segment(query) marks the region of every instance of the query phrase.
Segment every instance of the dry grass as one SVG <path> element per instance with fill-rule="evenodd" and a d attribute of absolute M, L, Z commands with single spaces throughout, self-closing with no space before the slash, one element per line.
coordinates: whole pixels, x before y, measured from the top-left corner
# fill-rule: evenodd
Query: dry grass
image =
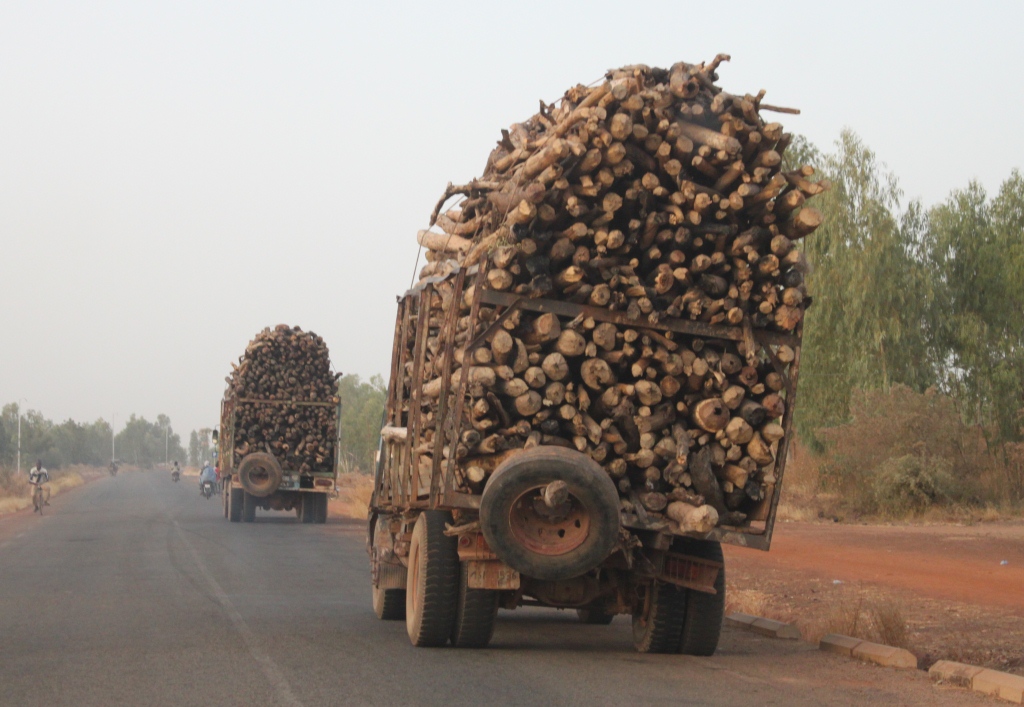
<path fill-rule="evenodd" d="M 966 502 L 934 504 L 919 512 L 883 513 L 877 509 L 871 512 L 856 500 L 865 488 L 822 491 L 822 466 L 828 458 L 813 453 L 796 436 L 792 442 L 783 480 L 783 490 L 777 514 L 778 521 L 813 522 L 821 519 L 848 520 L 880 520 L 931 523 L 987 523 L 1020 517 L 1024 506 L 1012 502 L 1006 492 L 1005 471 L 990 464 L 980 468 L 975 484 L 979 489 L 1003 489 L 1001 499 L 979 498 Z M 870 481 L 866 476 L 859 481 L 862 487 Z"/>
<path fill-rule="evenodd" d="M 887 599 L 870 603 L 868 607 L 868 612 L 872 627 L 880 643 L 901 648 L 909 648 L 909 634 L 908 625 L 901 607 L 898 602 L 891 599 Z"/>
<path fill-rule="evenodd" d="M 726 595 L 726 613 L 742 613 L 755 616 L 770 618 L 767 614 L 772 613 L 769 596 L 764 592 L 752 589 L 738 589 L 730 587 Z"/>
<path fill-rule="evenodd" d="M 838 515 L 839 499 L 837 495 L 822 492 L 820 486 L 820 475 L 819 468 L 821 459 L 809 450 L 796 438 L 792 442 L 783 480 L 783 491 L 777 513 L 777 519 L 782 521 L 807 522 Z"/>
<path fill-rule="evenodd" d="M 908 622 L 905 617 L 905 611 L 900 602 L 890 597 L 879 597 L 860 592 L 838 591 L 824 605 L 811 612 L 802 620 L 797 622 L 804 639 L 814 644 L 827 634 L 835 633 L 911 650 Z"/>
<path fill-rule="evenodd" d="M 31 496 L 32 491 L 26 475 L 17 477 L 8 477 L 7 482 L 0 489 L 0 515 L 20 511 L 32 505 Z M 49 487 L 51 497 L 69 489 L 85 484 L 85 475 L 92 471 L 92 467 L 82 466 L 74 466 L 67 469 L 52 472 Z"/>
<path fill-rule="evenodd" d="M 804 640 L 815 644 L 826 634 L 836 633 L 899 647 L 911 650 L 910 629 L 907 619 L 908 609 L 900 601 L 876 588 L 856 588 L 841 584 L 820 586 L 808 596 L 798 601 L 790 594 L 771 590 L 769 585 L 749 589 L 749 582 L 744 581 L 745 586 L 731 582 L 727 585 L 726 602 L 726 613 L 743 613 L 795 624 L 799 629 Z"/>
<path fill-rule="evenodd" d="M 367 475 L 355 473 L 341 473 L 338 478 L 339 497 L 330 501 L 330 511 L 331 515 L 357 519 L 367 519 L 370 498 L 373 490 L 373 478 Z"/>

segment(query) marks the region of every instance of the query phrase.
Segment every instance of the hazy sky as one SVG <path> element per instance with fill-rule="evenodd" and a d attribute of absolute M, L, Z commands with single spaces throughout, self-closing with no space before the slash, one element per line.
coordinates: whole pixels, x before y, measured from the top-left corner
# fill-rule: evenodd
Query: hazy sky
<path fill-rule="evenodd" d="M 368 376 L 388 370 L 396 295 L 409 286 L 418 250 L 414 239 L 446 184 L 477 176 L 501 128 L 532 115 L 540 98 L 553 102 L 569 86 L 598 79 L 606 69 L 634 62 L 662 66 L 732 54 L 720 72 L 722 87 L 740 93 L 768 90 L 766 102 L 800 107 L 802 116 L 781 116 L 786 126 L 826 148 L 846 125 L 856 130 L 898 176 L 907 194 L 932 204 L 976 177 L 992 192 L 1024 159 L 1024 93 L 1022 89 L 1024 2 L 691 3 L 687 2 L 346 3 L 333 2 L 63 2 L 0 0 L 0 404 L 22 399 L 51 418 L 86 420 L 166 413 L 180 432 L 215 423 L 225 374 L 252 336 L 266 325 L 297 324 L 325 336 L 336 370 Z"/>

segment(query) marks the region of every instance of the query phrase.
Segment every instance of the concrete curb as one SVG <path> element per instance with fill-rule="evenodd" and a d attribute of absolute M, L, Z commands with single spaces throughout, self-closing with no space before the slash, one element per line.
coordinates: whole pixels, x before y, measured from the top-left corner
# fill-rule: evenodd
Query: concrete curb
<path fill-rule="evenodd" d="M 756 616 L 740 613 L 734 613 L 725 617 L 724 624 L 730 626 L 750 631 L 771 637 L 790 640 L 799 640 L 801 636 L 799 629 L 794 625 Z"/>
<path fill-rule="evenodd" d="M 932 679 L 1005 700 L 1012 703 L 1024 705 L 1024 677 L 1007 673 L 946 660 L 939 660 L 927 672 Z M 916 669 L 918 664 L 917 658 L 907 650 L 839 634 L 829 634 L 821 639 L 818 649 L 896 669 Z M 801 639 L 801 634 L 795 625 L 742 613 L 733 613 L 724 617 L 724 625 L 733 627 L 776 638 L 789 639 Z"/>
<path fill-rule="evenodd" d="M 871 642 L 839 634 L 829 634 L 822 638 L 819 644 L 819 649 L 844 655 L 883 666 L 901 669 L 916 669 L 918 665 L 916 656 L 904 649 Z"/>
<path fill-rule="evenodd" d="M 1024 677 L 952 661 L 941 660 L 935 663 L 928 671 L 930 677 L 955 685 L 1018 704 L 1024 704 Z"/>

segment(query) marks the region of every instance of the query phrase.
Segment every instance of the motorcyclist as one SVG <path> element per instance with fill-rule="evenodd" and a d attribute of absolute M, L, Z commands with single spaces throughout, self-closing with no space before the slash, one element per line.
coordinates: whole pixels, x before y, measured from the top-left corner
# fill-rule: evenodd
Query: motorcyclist
<path fill-rule="evenodd" d="M 173 463 L 171 473 L 173 481 L 177 481 L 180 476 L 180 469 L 179 464 L 176 459 Z"/>
<path fill-rule="evenodd" d="M 42 465 L 41 460 L 37 460 L 35 467 L 31 468 L 29 472 L 29 483 L 32 485 L 38 485 L 44 489 L 44 505 L 49 505 L 50 490 L 48 485 L 49 481 L 48 472 Z"/>
<path fill-rule="evenodd" d="M 204 483 L 209 482 L 211 486 L 215 486 L 216 478 L 216 473 L 214 469 L 210 464 L 209 461 L 203 461 L 203 468 L 200 474 L 199 482 L 200 486 L 201 493 L 202 491 Z"/>

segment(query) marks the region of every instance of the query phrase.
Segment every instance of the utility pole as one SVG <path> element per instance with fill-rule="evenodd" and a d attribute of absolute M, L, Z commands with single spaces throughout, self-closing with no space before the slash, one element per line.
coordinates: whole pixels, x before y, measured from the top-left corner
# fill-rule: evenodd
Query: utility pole
<path fill-rule="evenodd" d="M 169 462 L 168 448 L 168 442 L 169 426 L 165 426 L 165 465 Z"/>
<path fill-rule="evenodd" d="M 17 473 L 21 473 L 21 402 L 28 402 L 23 398 L 18 400 L 17 405 L 17 459 L 16 463 L 17 467 Z"/>

